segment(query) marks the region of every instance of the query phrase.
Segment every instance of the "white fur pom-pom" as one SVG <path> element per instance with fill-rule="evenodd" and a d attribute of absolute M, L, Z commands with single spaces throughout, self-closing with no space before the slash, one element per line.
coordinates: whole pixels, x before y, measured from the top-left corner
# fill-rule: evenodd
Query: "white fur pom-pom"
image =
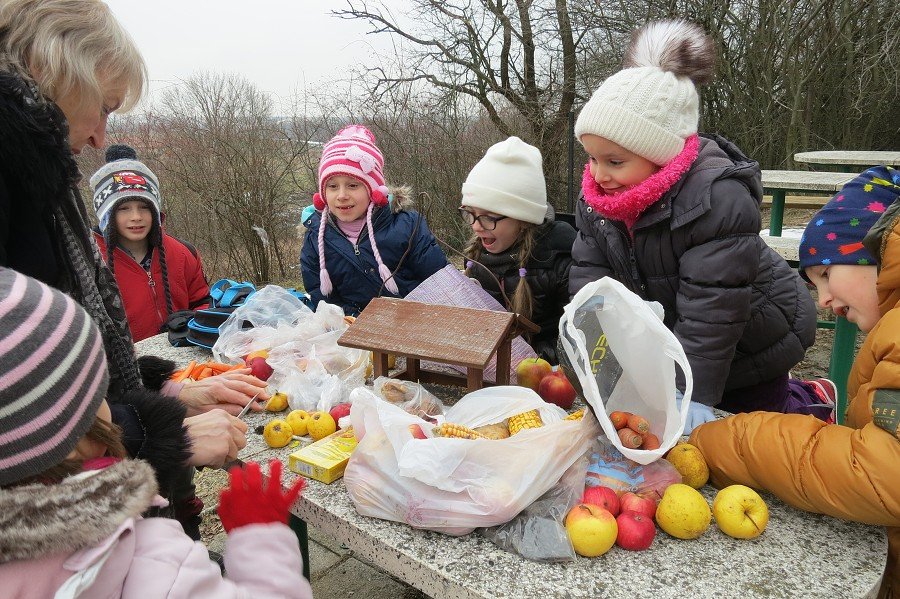
<path fill-rule="evenodd" d="M 648 23 L 634 33 L 624 59 L 623 67 L 656 67 L 664 71 L 671 72 L 675 75 L 687 77 L 696 84 L 708 82 L 713 76 L 715 60 L 715 49 L 713 41 L 699 25 L 682 20 L 664 20 Z"/>

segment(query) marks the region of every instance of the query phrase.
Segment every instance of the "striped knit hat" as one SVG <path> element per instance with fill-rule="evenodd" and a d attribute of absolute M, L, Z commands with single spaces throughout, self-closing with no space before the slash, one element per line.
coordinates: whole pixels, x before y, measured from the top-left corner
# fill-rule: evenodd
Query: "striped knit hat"
<path fill-rule="evenodd" d="M 380 275 L 387 289 L 395 295 L 399 294 L 399 290 L 391 274 L 390 270 L 383 262 L 375 242 L 372 223 L 373 206 L 384 206 L 388 204 L 389 191 L 385 183 L 383 154 L 377 146 L 374 135 L 363 125 L 351 125 L 342 129 L 330 140 L 325 144 L 319 166 L 319 190 L 313 197 L 313 202 L 316 209 L 322 211 L 318 240 L 320 271 L 320 290 L 324 297 L 330 295 L 332 286 L 326 266 L 324 247 L 324 232 L 328 214 L 328 207 L 326 201 L 326 186 L 329 179 L 339 175 L 349 176 L 359 180 L 365 185 L 369 193 L 369 202 L 366 214 L 366 222 L 370 242 Z"/>
<path fill-rule="evenodd" d="M 122 144 L 110 145 L 106 152 L 107 163 L 91 176 L 90 183 L 93 196 L 93 205 L 96 212 L 100 229 L 106 234 L 116 205 L 121 201 L 141 199 L 149 204 L 155 215 L 155 224 L 161 222 L 162 201 L 157 177 L 145 164 L 137 159 L 136 151 L 129 146 Z"/>
<path fill-rule="evenodd" d="M 92 425 L 99 406 L 107 391 L 108 376 L 102 340 L 98 329 L 86 312 L 69 297 L 35 280 L 8 269 L 0 269 L 0 414 L 0 487 L 40 473 L 62 462 Z"/>

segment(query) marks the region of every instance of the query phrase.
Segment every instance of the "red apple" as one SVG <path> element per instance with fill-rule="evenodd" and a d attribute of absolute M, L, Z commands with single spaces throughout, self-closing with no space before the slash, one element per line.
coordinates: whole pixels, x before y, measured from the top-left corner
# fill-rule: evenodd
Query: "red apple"
<path fill-rule="evenodd" d="M 420 424 L 409 424 L 408 428 L 413 438 L 418 439 L 425 439 L 429 438 L 425 433 Z"/>
<path fill-rule="evenodd" d="M 247 365 L 251 370 L 250 374 L 263 381 L 268 380 L 272 374 L 273 370 L 264 357 L 257 356 L 250 359 L 247 363 Z"/>
<path fill-rule="evenodd" d="M 656 527 L 652 518 L 637 512 L 625 510 L 617 517 L 616 521 L 618 528 L 616 543 L 624 549 L 632 551 L 640 551 L 648 549 L 651 545 L 656 533 Z"/>
<path fill-rule="evenodd" d="M 622 512 L 629 511 L 633 511 L 644 515 L 652 520 L 655 516 L 657 505 L 653 499 L 648 497 L 643 497 L 632 492 L 625 492 L 619 499 Z"/>
<path fill-rule="evenodd" d="M 591 487 L 586 488 L 582 497 L 581 503 L 596 505 L 602 507 L 608 511 L 614 516 L 618 515 L 620 511 L 620 501 L 618 496 L 614 490 L 608 487 L 601 486 Z"/>
<path fill-rule="evenodd" d="M 544 377 L 540 382 L 538 389 L 538 394 L 546 401 L 557 405 L 567 411 L 572 406 L 577 393 L 574 388 L 561 370 L 557 370 Z"/>
<path fill-rule="evenodd" d="M 331 408 L 329 413 L 338 425 L 341 418 L 348 416 L 350 413 L 351 407 L 351 403 L 340 403 Z"/>
<path fill-rule="evenodd" d="M 571 509 L 565 519 L 565 527 L 570 540 L 576 553 L 585 557 L 597 557 L 607 552 L 615 542 L 618 531 L 616 520 L 608 511 L 598 506 L 589 504 L 578 504 Z"/>
<path fill-rule="evenodd" d="M 552 372 L 552 366 L 545 360 L 538 358 L 524 358 L 516 367 L 517 384 L 521 386 L 530 388 L 537 392 L 540 383 L 543 378 Z"/>

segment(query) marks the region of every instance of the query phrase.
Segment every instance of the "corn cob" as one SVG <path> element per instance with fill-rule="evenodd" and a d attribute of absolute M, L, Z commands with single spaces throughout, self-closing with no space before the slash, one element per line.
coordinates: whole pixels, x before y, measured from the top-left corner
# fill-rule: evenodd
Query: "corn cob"
<path fill-rule="evenodd" d="M 514 435 L 524 429 L 537 428 L 543 426 L 542 420 L 537 410 L 532 410 L 527 412 L 515 415 L 509 418 L 508 427 L 511 435 Z"/>
<path fill-rule="evenodd" d="M 583 418 L 584 414 L 584 409 L 582 408 L 573 413 L 568 415 L 565 419 L 566 420 L 579 420 Z"/>
<path fill-rule="evenodd" d="M 437 427 L 434 427 L 433 432 L 435 436 L 455 438 L 474 439 L 485 439 L 486 437 L 474 430 L 459 424 L 449 423 L 444 423 Z"/>

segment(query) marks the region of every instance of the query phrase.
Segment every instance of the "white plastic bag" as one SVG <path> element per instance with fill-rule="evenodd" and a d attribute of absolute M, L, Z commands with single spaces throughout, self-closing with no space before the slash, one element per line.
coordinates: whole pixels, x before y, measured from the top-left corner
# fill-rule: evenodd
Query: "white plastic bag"
<path fill-rule="evenodd" d="M 351 422 L 360 442 L 350 459 L 344 475 L 344 483 L 359 514 L 408 523 L 414 527 L 456 535 L 467 534 L 476 528 L 492 526 L 508 521 L 557 483 L 569 466 L 586 452 L 599 430 L 590 414 L 578 421 L 564 420 L 565 411 L 545 402 L 531 390 L 520 387 L 503 386 L 479 390 L 465 396 L 445 413 L 445 421 L 475 427 L 495 423 L 522 412 L 538 409 L 545 424 L 542 428 L 524 430 L 509 438 L 498 440 L 476 440 L 436 437 L 414 439 L 409 425 L 417 425 L 429 435 L 433 425 L 376 396 L 366 389 L 358 388 L 352 392 Z"/>
<path fill-rule="evenodd" d="M 626 457 L 641 464 L 649 464 L 665 454 L 682 436 L 693 384 L 690 367 L 681 345 L 653 307 L 612 278 L 605 277 L 582 288 L 565 308 L 560 324 L 560 342 L 577 376 L 585 398 L 594 410 L 607 437 Z M 607 414 L 618 410 L 639 414 L 647 419 L 651 426 L 651 432 L 660 438 L 660 447 L 655 450 L 632 449 L 623 446 Z M 676 380 L 676 365 L 681 368 L 685 381 L 683 408 L 679 411 L 675 398 Z"/>

